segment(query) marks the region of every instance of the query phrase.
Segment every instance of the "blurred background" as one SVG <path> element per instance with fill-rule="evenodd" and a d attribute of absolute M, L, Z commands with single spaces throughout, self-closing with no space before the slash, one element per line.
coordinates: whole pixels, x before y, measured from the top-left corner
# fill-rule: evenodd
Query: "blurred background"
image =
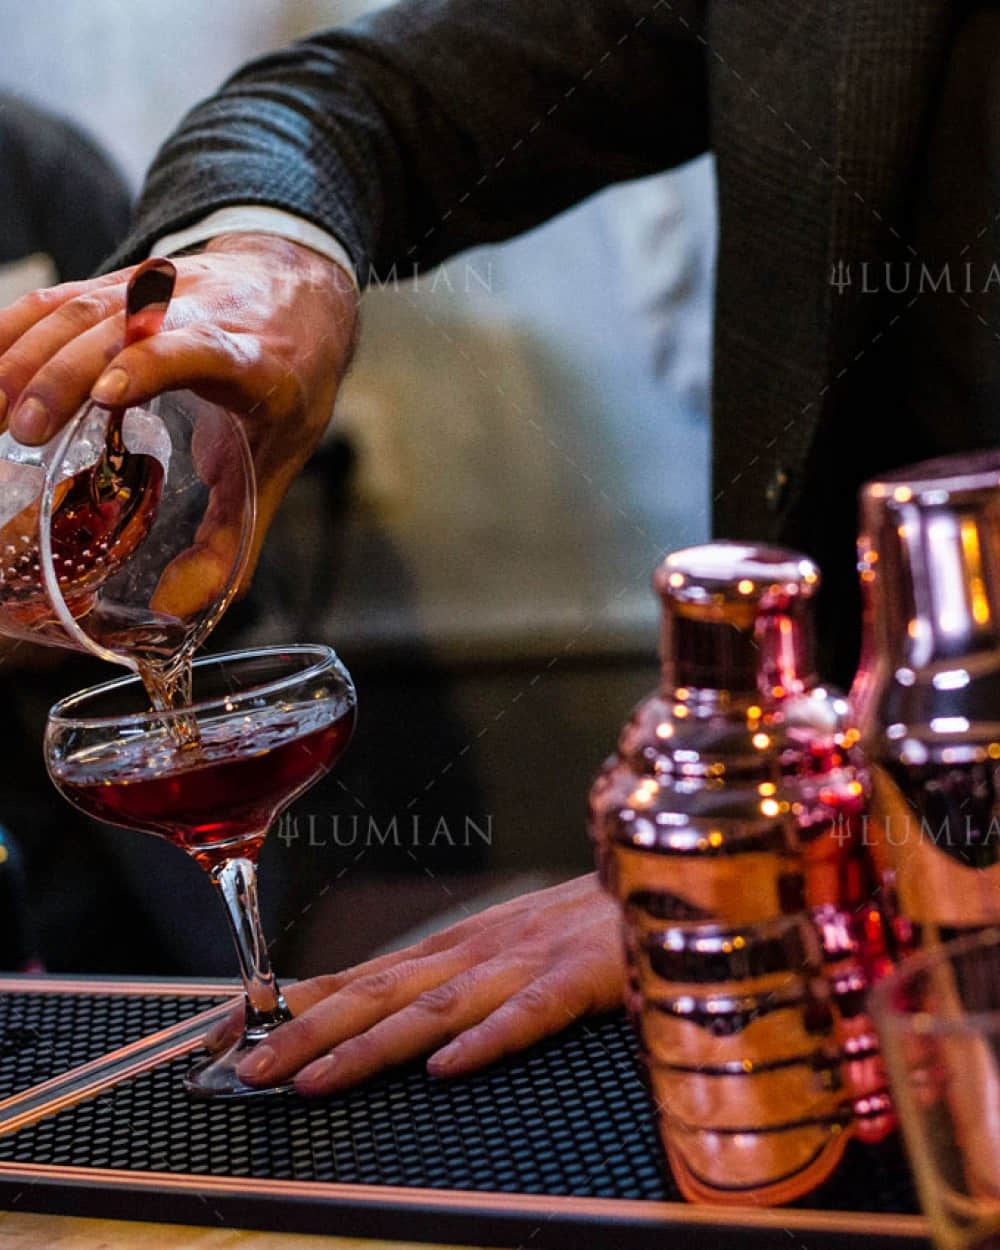
<path fill-rule="evenodd" d="M 266 923 L 284 976 L 332 970 L 504 897 L 590 868 L 583 818 L 587 787 L 633 703 L 655 683 L 656 608 L 648 578 L 663 553 L 708 537 L 708 386 L 715 223 L 713 169 L 706 157 L 672 174 L 615 187 L 516 241 L 463 254 L 413 281 L 390 281 L 364 296 L 362 349 L 340 396 L 330 435 L 292 493 L 264 551 L 253 592 L 230 612 L 211 645 L 320 640 L 335 645 L 358 681 L 359 733 L 338 772 L 299 801 L 271 834 L 261 864 Z M 37 213 L 38 198 L 58 208 L 20 234 L 10 226 L 0 254 L 1 299 L 72 274 L 87 249 L 66 255 L 65 238 L 91 241 L 101 255 L 157 146 L 187 109 L 247 58 L 374 6 L 314 0 L 36 0 L 29 6 L 1 0 L 0 124 L 20 141 L 4 140 L 7 222 Z M 0 665 L 6 741 L 0 775 L 0 823 L 9 835 L 0 855 L 9 932 L 0 934 L 0 961 L 7 968 L 38 961 L 54 971 L 214 974 L 235 972 L 222 916 L 200 869 L 166 843 L 86 822 L 60 800 L 45 778 L 40 746 L 46 708 L 56 697 L 107 673 L 80 659 L 15 653 Z M 20 104 L 36 105 L 82 128 L 110 165 L 81 137 L 46 140 L 45 196 L 24 200 L 44 125 L 20 115 Z"/>

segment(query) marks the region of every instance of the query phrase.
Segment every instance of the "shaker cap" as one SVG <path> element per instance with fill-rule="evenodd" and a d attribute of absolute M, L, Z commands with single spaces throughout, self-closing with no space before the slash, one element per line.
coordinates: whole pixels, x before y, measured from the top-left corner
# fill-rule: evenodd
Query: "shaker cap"
<path fill-rule="evenodd" d="M 812 559 L 783 547 L 720 541 L 678 551 L 668 556 L 655 571 L 653 582 L 662 602 L 660 649 L 664 686 L 725 693 L 726 697 L 767 692 L 778 686 L 787 694 L 801 689 L 812 669 L 812 643 L 809 601 L 819 584 L 820 574 Z"/>
<path fill-rule="evenodd" d="M 800 553 L 777 546 L 718 541 L 677 551 L 667 556 L 654 573 L 654 587 L 665 601 L 708 609 L 724 610 L 734 604 L 746 604 L 756 611 L 781 610 L 794 600 L 810 598 L 819 586 L 820 574 L 814 562 Z"/>
<path fill-rule="evenodd" d="M 1000 640 L 1000 564 L 997 540 L 1000 529 L 1000 451 L 990 450 L 934 459 L 896 470 L 864 484 L 860 496 L 861 523 L 858 542 L 858 567 L 866 599 L 866 638 L 853 696 L 856 708 L 866 709 L 875 666 L 885 661 L 891 669 L 927 670 L 928 681 L 936 682 L 933 665 L 958 668 L 965 658 L 973 670 L 985 655 L 995 656 Z M 906 721 L 917 713 L 911 707 Z"/>
<path fill-rule="evenodd" d="M 940 457 L 900 468 L 881 475 L 865 484 L 862 489 L 862 499 L 879 500 L 893 498 L 898 502 L 905 502 L 912 497 L 920 497 L 930 492 L 967 492 L 987 489 L 994 490 L 1000 485 L 1000 450 L 991 450 Z M 944 498 L 927 502 L 945 502 Z"/>

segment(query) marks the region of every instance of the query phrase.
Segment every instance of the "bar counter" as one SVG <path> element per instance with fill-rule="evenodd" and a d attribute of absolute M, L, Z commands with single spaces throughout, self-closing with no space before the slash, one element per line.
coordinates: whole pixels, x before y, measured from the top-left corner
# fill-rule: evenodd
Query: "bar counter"
<path fill-rule="evenodd" d="M 144 1250 L 472 1250 L 476 1248 L 436 1246 L 409 1242 L 360 1240 L 352 1238 L 250 1232 L 228 1229 L 212 1229 L 189 1226 L 89 1219 L 0 1212 L 0 1250 L 39 1250 L 43 1247 L 61 1250 L 127 1250 L 140 1245 Z"/>

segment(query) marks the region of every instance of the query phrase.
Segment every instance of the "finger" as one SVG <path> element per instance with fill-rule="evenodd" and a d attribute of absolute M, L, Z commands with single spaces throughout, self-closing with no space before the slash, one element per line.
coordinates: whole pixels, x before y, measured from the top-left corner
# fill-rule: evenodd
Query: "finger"
<path fill-rule="evenodd" d="M 571 936 L 568 949 L 543 975 L 521 989 L 481 1023 L 471 1028 L 428 1059 L 428 1071 L 435 1076 L 459 1075 L 485 1065 L 564 1028 L 584 1014 L 611 1010 L 622 1005 L 625 981 L 624 958 L 617 931 L 617 914 L 609 921 L 598 913 L 578 934 Z"/>
<path fill-rule="evenodd" d="M 144 401 L 166 390 L 189 388 L 206 398 L 242 413 L 260 409 L 267 413 L 285 414 L 301 401 L 301 390 L 297 379 L 284 361 L 265 349 L 258 336 L 227 330 L 209 322 L 199 322 L 163 331 L 116 354 L 90 391 L 96 402 L 108 406 L 125 406 Z"/>
<path fill-rule="evenodd" d="M 228 1014 L 214 1024 L 202 1040 L 202 1044 L 208 1049 L 213 1051 L 224 1048 L 236 1040 L 241 1033 L 245 1016 L 245 1003 L 242 998 L 233 1004 Z"/>
<path fill-rule="evenodd" d="M 358 1083 L 385 1068 L 409 1061 L 459 1034 L 488 1015 L 525 985 L 533 975 L 528 964 L 504 953 L 485 963 L 467 968 L 456 976 L 422 993 L 409 1005 L 360 1034 L 345 1041 L 301 1071 L 295 1079 L 296 1090 L 307 1095 L 326 1094 Z"/>
<path fill-rule="evenodd" d="M 554 971 L 534 980 L 518 990 L 483 1020 L 466 1030 L 428 1059 L 427 1070 L 431 1075 L 440 1077 L 461 1075 L 484 1066 L 564 1029 L 592 1008 L 587 996 L 573 978 L 568 977 L 560 971 Z"/>
<path fill-rule="evenodd" d="M 216 405 L 204 404 L 194 426 L 191 447 L 192 458 L 199 478 L 210 488 L 208 500 L 190 548 L 180 554 L 164 569 L 151 601 L 153 609 L 189 621 L 210 607 L 221 610 L 236 587 L 233 583 L 234 574 L 243 572 L 246 543 L 253 539 L 253 506 L 257 492 L 249 499 L 245 467 L 253 478 L 253 470 L 244 464 L 243 442 L 233 438 L 233 418 Z M 202 403 L 191 394 L 191 404 Z"/>
<path fill-rule="evenodd" d="M 288 986 L 283 991 L 287 1004 L 294 1016 L 301 1015 L 316 1004 L 354 982 L 381 972 L 387 968 L 450 947 L 453 943 L 442 946 L 440 939 L 453 931 L 444 929 L 441 934 L 434 934 L 401 951 L 390 952 L 336 973 L 320 975 Z M 224 1019 L 216 1024 L 203 1040 L 208 1049 L 218 1049 L 236 1040 L 242 1030 L 244 1018 L 244 1004 L 242 998 Z"/>
<path fill-rule="evenodd" d="M 272 1083 L 296 1072 L 307 1063 L 341 1042 L 367 1030 L 384 1018 L 397 1012 L 421 994 L 455 975 L 474 962 L 472 954 L 459 948 L 425 959 L 398 962 L 348 984 L 339 992 L 328 995 L 276 1031 L 238 1066 L 238 1072 L 242 1079 L 255 1083 Z"/>
<path fill-rule="evenodd" d="M 292 984 L 283 989 L 283 996 L 289 1009 L 294 1016 L 300 1014 L 343 985 L 343 974 L 327 974 Z M 222 1049 L 238 1039 L 243 1029 L 246 1011 L 245 998 L 240 997 L 233 1005 L 229 1013 L 214 1025 L 203 1039 L 203 1045 L 210 1050 Z"/>
<path fill-rule="evenodd" d="M 71 300 L 83 295 L 110 287 L 121 287 L 120 307 L 124 307 L 125 282 L 129 271 L 121 270 L 98 278 L 67 283 L 30 292 L 0 311 L 0 356 L 8 350 L 27 330 Z"/>
<path fill-rule="evenodd" d="M 112 309 L 112 301 L 102 302 L 95 295 L 71 302 L 26 332 L 3 357 L 0 373 L 0 387 L 10 403 L 10 429 L 19 440 L 32 446 L 47 440 L 70 418 L 87 399 L 94 380 L 119 349 L 124 331 L 124 311 Z"/>
<path fill-rule="evenodd" d="M 150 610 L 189 623 L 209 609 L 217 611 L 229 600 L 225 592 L 236 589 L 230 585 L 232 573 L 238 561 L 242 539 L 242 529 L 238 524 L 216 527 L 209 537 L 197 543 L 170 561 L 163 571 L 150 601 Z"/>

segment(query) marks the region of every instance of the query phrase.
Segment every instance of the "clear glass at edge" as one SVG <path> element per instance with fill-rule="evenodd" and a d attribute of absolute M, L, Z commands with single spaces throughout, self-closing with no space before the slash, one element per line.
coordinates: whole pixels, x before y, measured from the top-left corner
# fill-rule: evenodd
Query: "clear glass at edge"
<path fill-rule="evenodd" d="M 1000 929 L 992 928 L 923 951 L 910 957 L 872 993 L 872 1007 L 921 1200 L 940 1250 L 1000 1250 Z"/>

